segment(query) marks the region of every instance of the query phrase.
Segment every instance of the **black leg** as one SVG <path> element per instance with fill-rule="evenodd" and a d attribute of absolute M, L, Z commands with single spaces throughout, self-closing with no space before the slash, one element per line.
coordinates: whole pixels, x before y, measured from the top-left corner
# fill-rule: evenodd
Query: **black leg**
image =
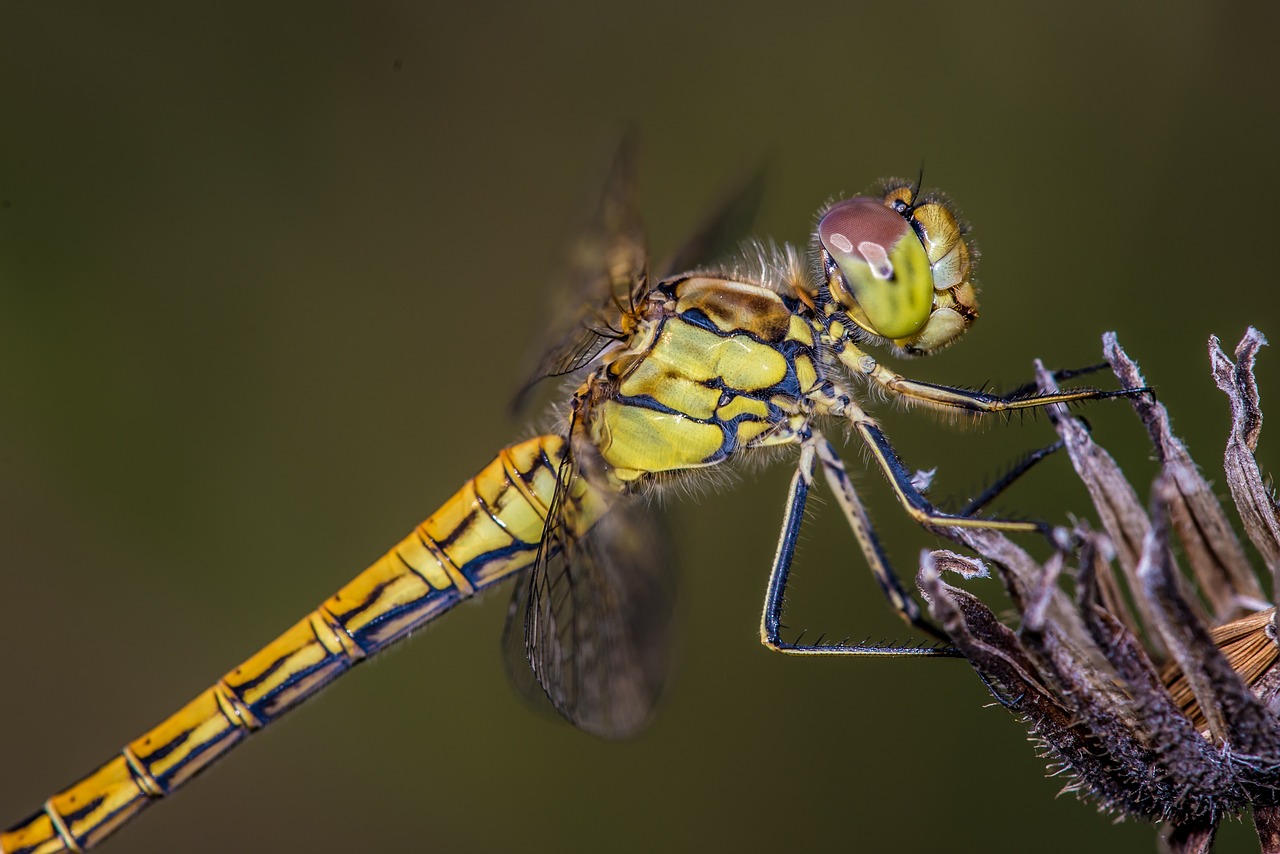
<path fill-rule="evenodd" d="M 800 462 L 789 489 L 783 524 L 768 584 L 761 621 L 761 642 L 771 649 L 788 654 L 803 655 L 851 655 L 899 657 L 908 656 L 957 657 L 959 652 L 945 647 L 889 647 L 860 644 L 822 644 L 806 645 L 784 642 L 780 636 L 782 612 L 789 573 L 809 491 L 812 484 L 815 454 L 825 451 L 823 460 L 824 470 L 843 507 L 851 494 L 853 511 L 846 509 L 846 513 L 877 578 L 890 601 L 906 620 L 935 636 L 944 638 L 940 631 L 924 620 L 915 601 L 908 597 L 890 567 L 850 484 L 848 495 L 837 483 L 849 484 L 841 464 L 834 473 L 828 466 L 827 455 L 839 462 L 825 440 L 815 434 L 802 445 Z"/>

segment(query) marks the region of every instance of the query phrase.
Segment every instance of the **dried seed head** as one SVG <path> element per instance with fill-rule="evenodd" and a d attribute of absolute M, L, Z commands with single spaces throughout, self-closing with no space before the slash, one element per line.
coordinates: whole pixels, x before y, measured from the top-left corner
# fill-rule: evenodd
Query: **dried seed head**
<path fill-rule="evenodd" d="M 1096 801 L 1105 812 L 1164 824 L 1163 845 L 1171 851 L 1208 851 L 1220 820 L 1252 808 L 1263 851 L 1280 853 L 1280 673 L 1275 614 L 1226 516 L 1180 440 L 1171 433 L 1167 411 L 1153 397 L 1133 397 L 1133 406 L 1150 434 L 1161 468 L 1146 508 L 1109 454 L 1061 406 L 1049 413 L 1095 506 L 1103 532 L 1079 524 L 1074 533 L 1075 549 L 1062 542 L 1043 565 L 997 532 L 955 528 L 946 535 L 990 561 L 1021 617 L 1017 631 L 1005 625 L 975 596 L 943 581 L 942 574 L 973 560 L 943 551 L 924 555 L 917 583 L 933 614 L 1003 705 L 1024 720 L 1072 781 L 1066 788 Z M 1280 517 L 1253 458 L 1262 420 L 1253 364 L 1264 337 L 1251 327 L 1230 360 L 1214 337 L 1209 346 L 1214 379 L 1229 398 L 1233 421 L 1225 458 L 1226 478 L 1246 534 L 1261 555 L 1272 581 L 1280 570 Z M 1146 385 L 1137 367 L 1110 333 L 1103 340 L 1108 361 L 1126 388 Z M 1058 582 L 1062 575 L 1075 576 L 1074 600 Z M 1051 391 L 1052 376 L 1040 368 L 1040 385 Z M 1175 548 L 1191 570 L 1189 576 L 1178 570 Z"/>

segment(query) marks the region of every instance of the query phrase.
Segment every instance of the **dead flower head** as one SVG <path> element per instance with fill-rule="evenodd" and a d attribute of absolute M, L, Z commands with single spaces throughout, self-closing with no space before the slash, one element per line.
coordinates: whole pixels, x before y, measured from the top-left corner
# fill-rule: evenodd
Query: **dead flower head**
<path fill-rule="evenodd" d="M 1280 852 L 1280 676 L 1274 608 L 1265 603 L 1263 589 L 1212 490 L 1170 428 L 1167 410 L 1152 398 L 1134 398 L 1133 405 L 1150 434 L 1161 467 L 1147 510 L 1108 453 L 1093 442 L 1082 422 L 1059 411 L 1052 416 L 1077 472 L 1089 490 L 1105 534 L 1080 524 L 1072 534 L 1060 530 L 1060 549 L 1042 565 L 997 532 L 967 529 L 943 532 L 993 564 L 1020 616 L 1020 627 L 1013 631 L 976 597 L 941 580 L 944 570 L 971 574 L 975 560 L 945 550 L 925 555 L 917 583 L 933 614 L 1002 705 L 1024 720 L 1075 790 L 1117 816 L 1161 822 L 1163 845 L 1175 852 L 1209 851 L 1220 820 L 1251 808 L 1263 852 Z M 1226 480 L 1244 529 L 1274 580 L 1280 569 L 1280 526 L 1275 499 L 1265 486 L 1253 455 L 1262 421 L 1253 365 L 1264 336 L 1251 327 L 1229 360 L 1215 336 L 1208 345 L 1214 379 L 1230 400 L 1232 427 L 1225 456 Z M 1107 359 L 1126 388 L 1147 385 L 1111 333 L 1103 339 Z M 1074 599 L 1058 583 L 1063 573 L 1074 576 Z M 1178 569 L 1174 549 L 1191 570 L 1188 577 Z M 1050 386 L 1053 379 L 1041 369 L 1040 384 Z"/>

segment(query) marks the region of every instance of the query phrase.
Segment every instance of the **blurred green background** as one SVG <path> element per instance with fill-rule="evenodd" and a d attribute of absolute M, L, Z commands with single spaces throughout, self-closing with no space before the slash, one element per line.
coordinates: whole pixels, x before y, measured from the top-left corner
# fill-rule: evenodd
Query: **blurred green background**
<path fill-rule="evenodd" d="M 710 198 L 766 156 L 774 169 L 758 233 L 804 243 L 814 212 L 830 195 L 857 192 L 884 174 L 924 174 L 959 200 L 981 246 L 982 319 L 967 341 L 935 358 L 898 367 L 932 382 L 1020 384 L 1037 356 L 1060 368 L 1098 361 L 1100 333 L 1112 328 L 1141 363 L 1203 467 L 1215 478 L 1228 419 L 1203 353 L 1210 332 L 1235 342 L 1249 322 L 1280 336 L 1270 234 L 1279 182 L 1273 34 L 1280 22 L 1212 3 L 1040 8 L 947 3 L 579 4 L 222 4 L 199 11 L 160 3 L 0 6 L 0 640 L 3 644 L 0 821 L 18 820 L 274 636 L 395 542 L 506 443 L 531 431 L 506 415 L 574 217 L 612 140 L 632 121 L 643 131 L 643 205 L 657 252 L 672 248 Z M 1155 850 L 1150 828 L 1112 823 L 1059 790 L 1017 726 L 960 662 L 784 660 L 757 644 L 758 612 L 789 471 L 781 464 L 710 498 L 670 501 L 683 569 L 676 665 L 655 724 L 635 743 L 605 744 L 528 710 L 505 683 L 498 647 L 506 591 L 455 612 L 385 659 L 361 668 L 112 840 L 109 851 L 439 850 L 452 851 Z M 855 637 L 901 638 L 832 502 L 822 502 L 806 529 L 788 623 Z M 964 430 L 878 406 L 910 465 L 941 468 L 936 494 L 965 494 L 1052 433 L 1044 419 Z M 1002 506 L 1058 522 L 1089 510 L 1064 458 L 1035 471 Z M 1088 407 L 1095 432 L 1145 487 L 1153 473 L 1144 433 L 1123 402 Z M 908 523 L 875 473 L 859 474 L 884 537 L 906 576 L 936 539 Z M 1261 354 L 1263 397 L 1279 391 L 1274 353 Z M 1224 831 L 1221 851 L 1257 848 L 1239 824 Z"/>

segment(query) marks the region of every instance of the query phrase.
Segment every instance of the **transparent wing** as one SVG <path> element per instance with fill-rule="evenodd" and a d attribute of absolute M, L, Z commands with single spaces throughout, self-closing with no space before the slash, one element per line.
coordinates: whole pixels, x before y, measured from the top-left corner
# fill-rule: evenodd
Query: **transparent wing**
<path fill-rule="evenodd" d="M 608 739 L 632 736 L 648 719 L 663 685 L 667 665 L 674 576 L 664 528 L 642 499 L 611 495 L 606 513 L 590 525 L 599 509 L 588 506 L 604 494 L 585 481 L 572 454 L 561 465 L 560 482 L 549 516 L 539 560 L 517 589 L 509 608 L 504 635 L 505 658 L 514 685 L 537 706 L 547 703 L 577 727 Z"/>
<path fill-rule="evenodd" d="M 585 229 L 571 246 L 559 300 L 564 304 L 555 307 L 554 320 L 543 338 L 543 353 L 513 402 L 513 409 L 519 409 L 533 386 L 545 377 L 566 375 L 590 363 L 609 342 L 620 338 L 619 321 L 648 286 L 647 245 L 636 201 L 638 138 L 632 131 L 620 141 L 598 201 Z"/>
<path fill-rule="evenodd" d="M 768 172 L 762 165 L 718 201 L 700 225 L 678 250 L 660 267 L 662 278 L 696 270 L 737 249 L 742 240 L 749 235 L 763 197 Z"/>
<path fill-rule="evenodd" d="M 638 135 L 630 131 L 619 144 L 588 225 L 572 245 L 558 305 L 553 313 L 554 321 L 543 336 L 540 358 L 513 400 L 512 409 L 519 412 L 533 387 L 546 377 L 567 375 L 591 363 L 610 342 L 622 339 L 621 317 L 632 313 L 648 291 L 649 279 L 647 243 L 637 205 Z M 766 172 L 762 166 L 724 196 L 689 239 L 661 267 L 663 277 L 697 269 L 736 248 L 752 227 L 763 194 Z"/>

